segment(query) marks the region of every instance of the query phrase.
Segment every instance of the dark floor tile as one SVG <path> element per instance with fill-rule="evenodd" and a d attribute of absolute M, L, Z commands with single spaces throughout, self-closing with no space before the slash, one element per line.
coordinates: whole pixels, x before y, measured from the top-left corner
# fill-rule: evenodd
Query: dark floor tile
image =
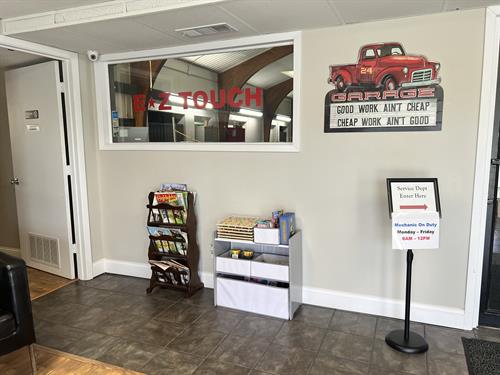
<path fill-rule="evenodd" d="M 164 310 L 154 317 L 156 320 L 169 322 L 188 326 L 193 323 L 204 314 L 208 312 L 210 308 L 203 306 L 193 305 L 187 304 L 183 302 L 179 302 L 164 309 Z"/>
<path fill-rule="evenodd" d="M 166 299 L 176 301 L 185 300 L 186 296 L 185 292 L 173 289 L 156 287 L 153 290 L 148 296 L 151 296 L 152 298 L 161 299 Z"/>
<path fill-rule="evenodd" d="M 411 374 L 404 372 L 396 371 L 388 369 L 381 368 L 374 366 L 372 366 L 368 374 L 371 375 L 411 375 Z"/>
<path fill-rule="evenodd" d="M 217 331 L 190 327 L 167 345 L 166 349 L 202 356 L 206 356 L 215 349 L 225 336 L 225 333 Z"/>
<path fill-rule="evenodd" d="M 471 331 L 464 331 L 456 329 L 447 328 L 427 325 L 425 329 L 426 336 L 425 336 L 431 351 L 440 351 L 452 354 L 464 354 L 464 353 L 461 337 L 472 338 L 475 336 Z"/>
<path fill-rule="evenodd" d="M 127 337 L 134 336 L 137 328 L 138 327 L 143 324 L 148 320 L 135 315 L 117 312 L 110 315 L 104 320 L 103 320 L 92 329 L 95 331 L 104 334 L 117 337 L 121 337 L 125 338 Z"/>
<path fill-rule="evenodd" d="M 437 352 L 431 351 L 428 354 L 429 375 L 468 375 L 468 370 L 465 355 L 456 354 L 452 354 L 436 351 Z"/>
<path fill-rule="evenodd" d="M 209 328 L 223 332 L 228 333 L 234 329 L 246 315 L 246 314 L 239 312 L 218 307 L 215 309 L 208 312 L 195 321 L 194 326 L 198 327 L 202 327 Z"/>
<path fill-rule="evenodd" d="M 93 306 L 100 303 L 100 302 L 109 298 L 110 294 L 109 292 L 102 290 L 73 284 L 71 285 L 60 289 L 48 295 L 66 303 L 72 303 L 90 306 Z"/>
<path fill-rule="evenodd" d="M 184 353 L 180 353 L 168 350 L 160 350 L 140 371 L 150 375 L 188 375 L 192 374 L 203 360 L 203 357 L 200 357 Z"/>
<path fill-rule="evenodd" d="M 190 297 L 185 299 L 184 302 L 191 304 L 200 305 L 210 306 L 214 306 L 214 291 L 213 289 L 203 288 Z"/>
<path fill-rule="evenodd" d="M 289 348 L 278 345 L 271 345 L 264 356 L 259 362 L 255 368 L 258 370 L 264 371 L 272 374 L 295 375 L 299 375 L 306 374 L 314 359 L 315 353 L 296 348 Z"/>
<path fill-rule="evenodd" d="M 65 322 L 67 317 L 75 315 L 79 313 L 84 306 L 70 303 L 65 303 L 58 300 L 52 300 L 52 299 L 47 301 L 42 301 L 36 304 L 33 304 L 33 315 L 38 319 L 49 321 L 54 323 Z"/>
<path fill-rule="evenodd" d="M 320 349 L 320 353 L 337 357 L 353 361 L 369 363 L 373 346 L 374 339 L 369 337 L 353 335 L 335 331 L 330 331 L 326 334 Z"/>
<path fill-rule="evenodd" d="M 65 317 L 63 321 L 68 325 L 71 326 L 87 330 L 93 330 L 97 327 L 111 315 L 113 314 L 113 312 L 102 308 L 79 305 L 79 309 L 75 311 L 70 315 Z"/>
<path fill-rule="evenodd" d="M 95 277 L 91 280 L 78 280 L 76 281 L 76 285 L 86 286 L 90 287 L 94 287 L 107 280 L 113 277 L 109 274 L 102 274 L 100 275 Z"/>
<path fill-rule="evenodd" d="M 281 328 L 283 324 L 283 320 L 252 315 L 247 315 L 236 327 L 233 332 L 235 335 L 249 337 L 257 337 L 274 338 Z"/>
<path fill-rule="evenodd" d="M 130 314 L 139 315 L 145 317 L 151 318 L 158 315 L 158 314 L 166 309 L 176 303 L 175 301 L 166 299 L 156 299 L 149 296 L 135 296 L 130 299 L 132 303 L 128 311 Z"/>
<path fill-rule="evenodd" d="M 100 361 L 136 371 L 140 371 L 148 361 L 149 362 L 159 351 L 158 347 L 151 346 L 147 346 L 143 344 L 122 339 L 118 339 L 114 346 L 101 356 L 96 359 Z"/>
<path fill-rule="evenodd" d="M 387 345 L 384 340 L 375 339 L 372 361 L 372 366 L 397 372 L 404 372 L 418 375 L 427 373 L 426 354 L 407 354 L 396 351 Z"/>
<path fill-rule="evenodd" d="M 323 375 L 327 374 L 332 375 L 364 375 L 368 373 L 369 366 L 367 363 L 351 361 L 336 357 L 330 355 L 325 353 L 320 353 L 316 358 L 313 363 L 312 367 L 309 373 L 311 375 Z"/>
<path fill-rule="evenodd" d="M 135 304 L 135 297 L 132 297 L 128 294 L 116 292 L 107 292 L 108 296 L 102 300 L 95 304 L 95 307 L 99 307 L 109 311 L 117 314 L 128 313 Z"/>
<path fill-rule="evenodd" d="M 297 321 L 321 327 L 322 328 L 328 328 L 330 322 L 335 310 L 331 309 L 314 306 L 308 305 L 301 305 L 294 315 L 293 321 Z"/>
<path fill-rule="evenodd" d="M 376 317 L 369 315 L 350 312 L 336 310 L 334 315 L 330 324 L 330 329 L 341 332 L 362 336 L 373 337 L 375 333 L 376 321 Z"/>
<path fill-rule="evenodd" d="M 210 356 L 211 358 L 230 363 L 239 364 L 246 367 L 252 368 L 256 365 L 271 343 L 270 339 L 255 337 L 245 337 L 230 335 L 225 338 L 224 340 L 215 350 Z"/>
<path fill-rule="evenodd" d="M 219 361 L 211 359 L 206 359 L 194 373 L 196 375 L 247 375 L 251 370 L 247 368 L 233 364 Z"/>
<path fill-rule="evenodd" d="M 91 333 L 86 334 L 81 337 L 73 342 L 69 345 L 65 347 L 65 351 L 79 356 L 87 358 L 96 359 L 102 356 L 117 344 L 118 344 L 120 339 L 106 335 L 91 332 Z"/>
<path fill-rule="evenodd" d="M 123 290 L 124 293 L 132 294 L 140 296 L 146 296 L 147 294 L 146 290 L 148 289 L 150 284 L 150 280 L 149 279 L 139 278 L 129 278 L 128 282 L 126 284 L 126 290 Z"/>
<path fill-rule="evenodd" d="M 95 288 L 112 291 L 118 292 L 122 292 L 126 290 L 127 289 L 127 285 L 130 281 L 130 277 L 124 276 L 112 275 L 111 277 L 95 286 Z"/>
<path fill-rule="evenodd" d="M 379 317 L 377 319 L 376 338 L 379 339 L 384 340 L 387 334 L 388 334 L 394 330 L 404 329 L 404 320 L 395 319 L 387 318 L 383 318 Z M 424 337 L 425 335 L 424 329 L 424 325 L 420 323 L 412 322 L 410 324 L 410 330 Z"/>
<path fill-rule="evenodd" d="M 500 342 L 500 329 L 496 328 L 480 327 L 474 330 L 474 332 L 475 336 L 479 339 L 485 340 L 487 341 Z"/>
<path fill-rule="evenodd" d="M 86 334 L 86 332 L 79 329 L 45 321 L 41 321 L 37 326 L 35 333 L 38 344 L 63 351 L 75 342 L 79 340 L 79 338 Z"/>
<path fill-rule="evenodd" d="M 173 323 L 156 321 L 147 319 L 147 320 L 138 324 L 137 323 L 133 324 L 133 330 L 129 330 L 124 336 L 130 340 L 163 347 L 168 344 L 183 332 L 184 327 Z"/>
<path fill-rule="evenodd" d="M 314 351 L 318 351 L 325 335 L 328 330 L 303 323 L 291 321 L 285 322 L 275 338 L 273 342 L 283 346 L 292 347 L 296 347 L 307 350 Z"/>

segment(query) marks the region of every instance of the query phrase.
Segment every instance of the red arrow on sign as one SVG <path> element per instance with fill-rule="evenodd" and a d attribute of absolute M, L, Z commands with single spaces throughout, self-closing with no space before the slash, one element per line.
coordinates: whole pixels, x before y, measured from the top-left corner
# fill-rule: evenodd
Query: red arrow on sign
<path fill-rule="evenodd" d="M 429 207 L 425 204 L 421 205 L 400 205 L 400 209 L 423 209 L 425 210 Z"/>

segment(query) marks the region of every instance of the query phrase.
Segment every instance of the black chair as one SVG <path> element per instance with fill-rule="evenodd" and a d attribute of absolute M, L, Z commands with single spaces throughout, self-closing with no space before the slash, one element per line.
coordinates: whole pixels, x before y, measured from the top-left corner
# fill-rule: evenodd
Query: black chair
<path fill-rule="evenodd" d="M 36 374 L 36 366 L 33 345 L 36 341 L 35 336 L 31 302 L 25 261 L 21 259 L 0 252 L 0 356 L 14 351 L 25 346 L 29 345 L 29 349 L 32 371 Z"/>

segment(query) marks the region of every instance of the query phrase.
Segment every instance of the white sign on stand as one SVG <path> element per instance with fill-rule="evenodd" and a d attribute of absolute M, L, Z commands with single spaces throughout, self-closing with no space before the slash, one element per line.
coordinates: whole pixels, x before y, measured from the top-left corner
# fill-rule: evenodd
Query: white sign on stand
<path fill-rule="evenodd" d="M 439 198 L 437 178 L 391 178 L 387 180 L 387 187 L 389 202 L 389 209 L 392 220 L 392 245 L 393 249 L 435 249 L 439 248 L 439 236 L 440 216 L 441 212 Z"/>
<path fill-rule="evenodd" d="M 392 215 L 392 248 L 404 250 L 409 249 L 435 249 L 439 248 L 439 212 L 401 213 L 394 212 Z"/>

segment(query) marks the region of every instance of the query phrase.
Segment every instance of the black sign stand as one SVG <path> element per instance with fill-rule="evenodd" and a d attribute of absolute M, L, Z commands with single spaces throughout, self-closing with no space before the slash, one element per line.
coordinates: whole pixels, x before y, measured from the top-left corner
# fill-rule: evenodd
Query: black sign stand
<path fill-rule="evenodd" d="M 428 349 L 428 345 L 424 338 L 418 334 L 410 331 L 410 311 L 411 289 L 411 277 L 412 271 L 413 253 L 411 249 L 407 249 L 407 254 L 406 296 L 405 307 L 405 315 L 404 330 L 394 330 L 387 335 L 385 339 L 386 343 L 394 349 L 401 352 L 410 354 L 425 353 Z"/>
<path fill-rule="evenodd" d="M 411 291 L 412 261 L 413 263 L 413 251 L 408 248 L 407 253 L 406 295 L 405 300 L 405 316 L 404 329 L 396 330 L 392 331 L 386 336 L 385 340 L 388 345 L 397 351 L 409 354 L 425 353 L 428 349 L 428 344 L 423 337 L 416 333 L 410 331 L 410 313 Z M 389 207 L 389 213 L 391 217 L 394 211 L 391 187 L 392 183 L 432 182 L 434 185 L 435 203 L 436 209 L 441 217 L 441 211 L 437 178 L 387 178 L 387 187 Z"/>

